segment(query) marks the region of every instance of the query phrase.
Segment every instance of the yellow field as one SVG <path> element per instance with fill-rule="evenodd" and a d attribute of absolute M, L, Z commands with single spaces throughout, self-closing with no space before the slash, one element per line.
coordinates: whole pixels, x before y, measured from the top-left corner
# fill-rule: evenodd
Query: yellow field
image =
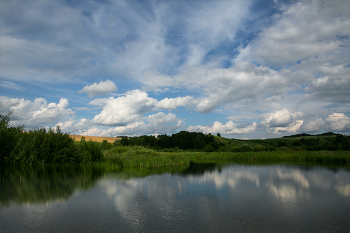
<path fill-rule="evenodd" d="M 112 143 L 116 141 L 114 140 L 120 139 L 122 138 L 110 137 L 103 137 L 91 136 L 75 135 L 68 135 L 76 141 L 80 141 L 81 139 L 81 137 L 85 137 L 86 142 L 87 141 L 91 140 L 97 142 L 103 142 L 101 141 L 106 140 L 110 143 Z"/>

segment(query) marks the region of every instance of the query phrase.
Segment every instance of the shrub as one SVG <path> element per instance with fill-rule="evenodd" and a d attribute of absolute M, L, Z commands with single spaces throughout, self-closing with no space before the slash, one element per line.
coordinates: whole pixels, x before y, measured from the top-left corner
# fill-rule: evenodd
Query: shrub
<path fill-rule="evenodd" d="M 239 151 L 240 152 L 249 152 L 253 151 L 253 147 L 251 145 L 247 144 L 243 144 L 241 145 L 237 148 Z"/>
<path fill-rule="evenodd" d="M 243 144 L 237 147 L 234 147 L 230 150 L 233 152 L 252 152 L 254 150 L 252 146 L 248 144 L 244 143 L 246 144 Z"/>
<path fill-rule="evenodd" d="M 265 151 L 276 151 L 276 148 L 273 146 L 267 146 L 266 148 L 265 146 Z"/>
<path fill-rule="evenodd" d="M 265 147 L 261 145 L 256 145 L 253 147 L 254 151 L 254 152 L 265 151 Z"/>
<path fill-rule="evenodd" d="M 215 150 L 215 148 L 209 144 L 206 144 L 202 149 L 202 151 L 207 152 L 214 152 Z"/>

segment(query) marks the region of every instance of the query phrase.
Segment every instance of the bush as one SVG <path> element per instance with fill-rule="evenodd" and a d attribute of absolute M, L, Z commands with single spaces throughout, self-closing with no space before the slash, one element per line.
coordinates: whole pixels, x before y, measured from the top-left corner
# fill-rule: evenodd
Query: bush
<path fill-rule="evenodd" d="M 79 153 L 78 149 L 74 143 L 73 139 L 70 138 L 68 134 L 62 134 L 58 125 L 55 133 L 51 129 L 47 133 L 45 129 L 38 129 L 21 134 L 17 142 L 16 147 L 12 150 L 11 155 L 7 162 L 20 163 L 32 164 L 33 163 L 76 163 L 81 162 L 81 157 Z"/>
<path fill-rule="evenodd" d="M 291 144 L 294 146 L 302 146 L 302 143 L 299 141 L 295 141 Z"/>
<path fill-rule="evenodd" d="M 265 146 L 265 151 L 276 151 L 277 149 L 273 146 L 267 146 L 266 148 Z"/>
<path fill-rule="evenodd" d="M 256 145 L 253 147 L 254 151 L 254 152 L 265 151 L 265 147 L 261 145 Z"/>
<path fill-rule="evenodd" d="M 82 156 L 83 163 L 84 162 L 89 162 L 87 163 L 93 162 L 97 162 L 102 160 L 103 156 L 101 148 L 101 144 L 97 142 L 89 141 L 82 140 L 79 144 L 80 153 Z"/>
<path fill-rule="evenodd" d="M 206 144 L 202 149 L 202 151 L 207 152 L 214 152 L 215 150 L 215 148 L 209 144 Z"/>
<path fill-rule="evenodd" d="M 101 149 L 104 150 L 108 150 L 112 148 L 113 146 L 113 144 L 112 143 L 108 143 L 108 141 L 107 140 L 103 140 L 101 144 Z"/>
<path fill-rule="evenodd" d="M 233 152 L 252 152 L 254 150 L 252 146 L 248 144 L 243 144 L 237 147 L 233 147 L 231 150 Z"/>

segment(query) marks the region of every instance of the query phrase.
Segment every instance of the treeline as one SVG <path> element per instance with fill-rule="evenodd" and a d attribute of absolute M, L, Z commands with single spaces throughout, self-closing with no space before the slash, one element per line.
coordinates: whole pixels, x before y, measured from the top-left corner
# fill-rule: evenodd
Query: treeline
<path fill-rule="evenodd" d="M 75 143 L 73 139 L 66 133 L 62 133 L 58 125 L 55 133 L 54 130 L 38 129 L 32 130 L 28 132 L 23 132 L 24 126 L 11 127 L 9 123 L 9 119 L 11 112 L 5 116 L 0 114 L 0 142 L 1 146 L 0 153 L 0 164 L 5 163 L 21 163 L 25 164 L 42 163 L 81 163 L 79 162 L 91 163 L 102 160 L 102 156 L 101 143 L 83 140 L 79 143 Z"/>
<path fill-rule="evenodd" d="M 124 146 L 133 145 L 137 145 L 147 147 L 147 146 L 155 149 L 178 148 L 184 150 L 201 150 L 205 149 L 212 150 L 217 150 L 219 147 L 213 135 L 205 135 L 200 132 L 193 132 L 181 131 L 170 136 L 165 134 L 160 135 L 156 138 L 155 136 L 150 136 L 144 135 L 137 137 L 122 137 L 120 143 Z"/>
<path fill-rule="evenodd" d="M 340 135 L 342 134 L 338 134 L 331 132 L 327 132 L 325 133 L 313 135 L 305 133 L 292 135 L 286 136 L 281 137 L 283 138 L 287 138 L 298 137 L 313 136 L 329 136 Z"/>
<path fill-rule="evenodd" d="M 350 150 L 350 137 L 339 134 L 336 134 L 335 140 L 331 141 L 324 141 L 319 138 L 316 139 L 314 138 L 307 139 L 303 138 L 295 141 L 291 144 L 296 147 L 300 147 L 305 149 L 309 151 L 316 151 L 327 150 L 331 151 L 340 150 Z"/>

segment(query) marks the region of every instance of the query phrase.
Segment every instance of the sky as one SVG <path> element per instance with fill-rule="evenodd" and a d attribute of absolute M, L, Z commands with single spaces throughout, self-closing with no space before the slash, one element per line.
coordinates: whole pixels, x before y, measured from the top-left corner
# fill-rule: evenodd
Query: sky
<path fill-rule="evenodd" d="M 5 115 L 11 111 L 11 126 L 24 125 L 27 130 L 60 126 L 62 131 L 72 134 L 99 136 L 128 136 L 172 134 L 181 131 L 200 132 L 240 139 L 254 139 L 273 138 L 302 133 L 315 134 L 329 132 L 350 135 L 350 2 L 345 0 L 287 1 L 274 0 L 230 1 L 181 0 L 147 1 L 125 0 L 99 1 L 59 0 L 55 1 L 33 0 L 3 0 L 0 9 L 0 114 Z"/>

